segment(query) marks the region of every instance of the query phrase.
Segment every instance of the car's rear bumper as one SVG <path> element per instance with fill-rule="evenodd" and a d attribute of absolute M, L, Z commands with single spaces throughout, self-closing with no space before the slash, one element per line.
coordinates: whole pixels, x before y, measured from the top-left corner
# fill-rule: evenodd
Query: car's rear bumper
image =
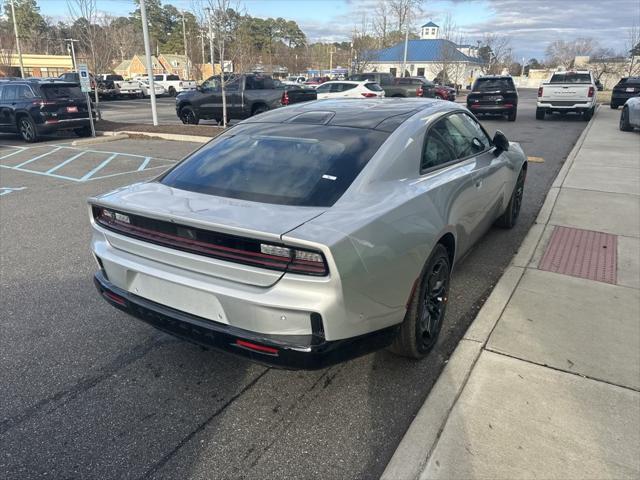
<path fill-rule="evenodd" d="M 638 96 L 638 94 L 634 92 L 628 92 L 630 93 L 624 92 L 613 92 L 611 98 L 610 103 L 619 106 L 624 105 L 628 99 L 633 97 Z"/>
<path fill-rule="evenodd" d="M 497 113 L 504 112 L 502 113 L 510 112 L 517 108 L 517 104 L 483 104 L 471 103 L 466 106 L 473 112 L 476 113 Z"/>
<path fill-rule="evenodd" d="M 580 112 L 594 108 L 595 104 L 591 103 L 576 102 L 566 101 L 546 102 L 548 101 L 543 102 L 537 101 L 537 108 L 541 109 L 545 109 L 547 111 L 556 111 L 560 112 L 565 111 L 569 112 L 574 111 L 581 111 Z"/>
<path fill-rule="evenodd" d="M 72 119 L 64 119 L 52 122 L 45 123 L 41 123 L 36 126 L 38 133 L 44 134 L 62 130 L 68 130 L 87 127 L 91 124 L 88 115 L 87 117 Z M 95 121 L 95 114 L 94 119 Z"/>
<path fill-rule="evenodd" d="M 322 368 L 375 351 L 389 345 L 397 333 L 398 325 L 355 337 L 327 342 L 321 334 L 303 335 L 271 335 L 253 332 L 217 322 L 167 307 L 135 295 L 117 287 L 108 281 L 102 269 L 95 274 L 94 283 L 103 298 L 115 307 L 136 317 L 167 333 L 194 343 L 210 347 L 266 364 L 282 368 L 311 370 Z"/>

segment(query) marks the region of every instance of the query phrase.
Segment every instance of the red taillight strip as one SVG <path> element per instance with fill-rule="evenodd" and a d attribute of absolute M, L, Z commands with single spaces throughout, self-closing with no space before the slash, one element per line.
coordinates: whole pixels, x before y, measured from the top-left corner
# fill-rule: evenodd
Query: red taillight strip
<path fill-rule="evenodd" d="M 103 296 L 122 306 L 126 306 L 126 300 L 122 297 L 114 293 L 105 290 L 104 292 L 103 290 Z"/>
<path fill-rule="evenodd" d="M 248 261 L 275 268 L 285 269 L 289 262 L 289 258 L 279 257 L 273 257 L 278 260 L 272 261 L 263 260 L 256 258 L 246 258 L 249 256 L 269 256 L 252 252 L 207 244 L 193 240 L 186 239 L 168 234 L 153 231 L 139 227 L 128 225 L 124 228 L 122 222 L 111 222 L 107 223 L 101 222 L 99 223 L 111 228 L 111 229 L 125 233 L 129 233 L 139 237 L 157 241 L 157 242 L 176 247 L 187 248 L 193 251 L 201 253 L 206 253 L 225 258 L 244 261 Z M 231 253 L 224 250 L 231 250 L 237 254 Z"/>
<path fill-rule="evenodd" d="M 237 339 L 235 344 L 241 347 L 249 349 L 263 353 L 274 355 L 278 355 L 278 349 L 276 348 L 266 346 L 257 344 L 243 340 Z"/>

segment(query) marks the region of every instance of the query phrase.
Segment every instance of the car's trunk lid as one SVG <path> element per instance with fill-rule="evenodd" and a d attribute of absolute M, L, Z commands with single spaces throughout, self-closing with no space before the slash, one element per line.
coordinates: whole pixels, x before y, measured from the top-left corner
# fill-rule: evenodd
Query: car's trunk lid
<path fill-rule="evenodd" d="M 88 118 L 88 109 L 86 99 L 83 95 L 79 87 L 75 84 L 54 83 L 42 85 L 43 98 L 40 104 L 40 108 L 43 113 L 53 121 L 69 120 L 85 118 Z"/>
<path fill-rule="evenodd" d="M 216 233 L 233 240 L 263 241 L 272 244 L 281 244 L 281 236 L 323 213 L 327 207 L 301 207 L 282 205 L 264 204 L 220 197 L 177 189 L 155 182 L 139 184 L 89 200 L 93 204 L 111 208 L 116 211 L 133 214 L 137 216 L 171 223 L 179 226 L 190 227 Z M 232 254 L 222 258 L 194 258 L 192 254 L 186 255 L 177 248 L 175 254 L 159 248 L 150 241 L 148 247 L 137 240 L 145 241 L 144 237 L 133 241 L 108 232 L 107 237 L 113 246 L 132 254 L 228 280 L 265 287 L 272 285 L 280 279 L 284 272 L 243 263 L 240 258 L 237 262 Z"/>
<path fill-rule="evenodd" d="M 576 101 L 577 103 L 590 101 L 589 90 L 592 86 L 588 84 L 545 84 L 543 87 L 542 101 Z"/>

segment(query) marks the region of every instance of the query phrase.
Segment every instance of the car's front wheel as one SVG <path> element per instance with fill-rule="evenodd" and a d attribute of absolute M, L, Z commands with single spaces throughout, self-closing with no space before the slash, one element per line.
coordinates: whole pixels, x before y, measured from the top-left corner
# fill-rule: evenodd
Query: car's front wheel
<path fill-rule="evenodd" d="M 628 107 L 625 106 L 622 111 L 621 114 L 619 124 L 619 129 L 626 132 L 634 130 L 630 123 L 629 120 L 629 114 Z"/>
<path fill-rule="evenodd" d="M 197 114 L 191 106 L 185 106 L 180 109 L 180 113 L 179 117 L 183 124 L 187 124 L 196 125 L 199 123 L 199 118 Z"/>
<path fill-rule="evenodd" d="M 38 135 L 37 130 L 35 124 L 32 119 L 28 116 L 22 116 L 18 121 L 18 128 L 20 135 L 25 142 L 32 143 L 38 141 Z"/>
<path fill-rule="evenodd" d="M 443 245 L 437 244 L 428 260 L 414 289 L 409 306 L 397 337 L 391 347 L 391 351 L 399 355 L 417 359 L 424 357 L 433 348 L 437 341 L 445 315 L 449 289 L 451 265 L 448 252 Z"/>

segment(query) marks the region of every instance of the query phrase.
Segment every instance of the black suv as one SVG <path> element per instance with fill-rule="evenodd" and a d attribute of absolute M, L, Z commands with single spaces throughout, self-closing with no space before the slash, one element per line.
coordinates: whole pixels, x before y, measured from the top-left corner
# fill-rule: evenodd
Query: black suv
<path fill-rule="evenodd" d="M 506 115 L 509 121 L 515 121 L 517 116 L 518 94 L 513 79 L 509 76 L 484 76 L 475 80 L 472 90 L 467 97 L 467 107 L 475 114 L 497 114 Z"/>
<path fill-rule="evenodd" d="M 72 130 L 79 136 L 91 136 L 91 131 L 86 100 L 78 84 L 56 80 L 30 79 L 19 79 L 6 81 L 0 80 L 0 133 L 18 133 L 27 142 L 36 142 L 40 135 L 52 133 L 62 130 Z"/>
<path fill-rule="evenodd" d="M 614 86 L 611 97 L 610 106 L 612 109 L 616 109 L 620 106 L 624 105 L 629 98 L 640 95 L 640 77 L 624 77 Z"/>

